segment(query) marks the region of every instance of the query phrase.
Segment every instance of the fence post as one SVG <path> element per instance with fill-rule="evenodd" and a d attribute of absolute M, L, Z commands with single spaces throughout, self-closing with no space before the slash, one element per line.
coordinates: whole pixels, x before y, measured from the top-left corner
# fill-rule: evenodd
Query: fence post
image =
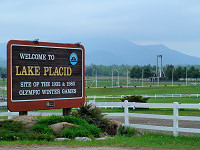
<path fill-rule="evenodd" d="M 133 106 L 134 104 L 133 109 L 134 111 L 135 107 L 135 102 L 133 102 Z"/>
<path fill-rule="evenodd" d="M 173 134 L 176 138 L 178 135 L 178 130 L 177 132 L 178 126 L 178 114 L 179 116 L 178 112 L 178 108 L 177 108 L 179 103 L 177 102 L 172 103 L 174 104 L 173 107 L 174 105 L 173 110 Z"/>
<path fill-rule="evenodd" d="M 200 102 L 199 104 L 199 111 L 200 109 Z"/>
<path fill-rule="evenodd" d="M 12 114 L 8 109 L 8 119 L 11 119 L 12 118 Z"/>
<path fill-rule="evenodd" d="M 124 102 L 124 114 L 125 122 L 125 126 L 128 126 L 129 125 L 129 121 L 128 110 L 128 101 L 126 99 Z"/>

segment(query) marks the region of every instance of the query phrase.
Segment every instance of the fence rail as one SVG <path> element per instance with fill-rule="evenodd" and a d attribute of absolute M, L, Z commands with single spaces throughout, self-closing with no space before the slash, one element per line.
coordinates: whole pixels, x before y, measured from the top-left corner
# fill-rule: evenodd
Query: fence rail
<path fill-rule="evenodd" d="M 145 97 L 156 98 L 179 98 L 190 97 L 188 98 L 193 97 L 200 98 L 200 94 L 142 94 L 141 96 Z M 99 98 L 102 99 L 116 99 L 114 98 L 118 99 L 122 98 L 126 96 L 133 96 L 131 95 L 105 95 L 99 96 L 95 95 L 93 96 L 86 96 L 86 98 L 93 99 Z M 5 96 L 1 96 L 0 94 L 0 101 L 7 101 L 7 98 L 5 94 Z M 141 94 L 137 94 L 135 95 L 139 95 Z"/>
<path fill-rule="evenodd" d="M 173 131 L 173 135 L 176 136 L 178 136 L 179 132 L 185 132 L 196 133 L 200 133 L 200 129 L 196 128 L 180 128 L 178 125 L 179 120 L 194 121 L 200 121 L 200 117 L 190 116 L 179 116 L 178 114 L 178 110 L 182 108 L 197 109 L 199 109 L 200 111 L 200 104 L 180 104 L 176 102 L 172 103 L 135 103 L 126 101 L 122 102 L 95 102 L 95 100 L 93 100 L 88 102 L 94 106 L 99 107 L 124 107 L 124 113 L 106 113 L 107 116 L 124 116 L 124 126 L 128 126 L 136 128 L 145 129 L 159 130 L 168 131 Z M 166 119 L 173 120 L 173 127 L 161 126 L 146 125 L 140 124 L 130 124 L 129 121 L 129 117 L 147 118 L 158 119 Z M 143 108 L 172 108 L 173 110 L 173 115 L 161 115 L 147 114 L 133 113 L 129 113 L 128 107 L 129 109 L 130 107 L 133 108 L 138 108 L 136 107 Z"/>
<path fill-rule="evenodd" d="M 167 98 L 171 98 L 180 97 L 178 98 L 187 97 L 198 97 L 196 98 L 200 97 L 200 94 L 142 94 L 141 96 L 145 97 L 160 98 L 158 97 L 162 98 L 166 98 L 169 97 Z M 93 96 L 86 96 L 86 98 L 96 99 L 97 98 L 106 99 L 110 98 L 108 99 L 121 98 L 122 98 L 126 96 L 133 96 L 131 95 L 105 95 L 99 96 L 95 95 Z M 139 95 L 141 94 L 137 94 L 135 95 Z"/>

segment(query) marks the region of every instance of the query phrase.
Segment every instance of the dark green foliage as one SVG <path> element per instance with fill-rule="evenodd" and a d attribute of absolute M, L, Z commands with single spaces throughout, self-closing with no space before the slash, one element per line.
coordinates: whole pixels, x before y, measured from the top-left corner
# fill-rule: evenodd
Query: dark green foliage
<path fill-rule="evenodd" d="M 10 120 L 6 120 L 4 121 L 0 121 L 0 140 L 10 141 L 19 140 L 45 140 L 49 141 L 54 139 L 55 137 L 52 135 L 46 134 L 36 133 L 28 129 L 24 129 L 23 124 L 21 122 L 17 122 Z"/>
<path fill-rule="evenodd" d="M 88 129 L 86 130 L 89 130 L 91 136 L 92 135 L 95 137 L 100 137 L 101 129 L 96 126 L 92 124 L 85 124 L 84 127 Z"/>
<path fill-rule="evenodd" d="M 62 122 L 66 121 L 63 119 L 65 118 L 61 116 L 57 116 L 53 115 L 48 117 L 43 117 L 39 118 L 37 125 L 38 124 L 40 124 L 49 125 L 61 122 Z"/>
<path fill-rule="evenodd" d="M 71 116 L 49 116 L 51 117 L 39 118 L 39 119 L 38 123 L 31 128 L 31 130 L 41 133 L 49 134 L 53 135 L 54 134 L 52 130 L 52 129 L 49 128 L 49 125 L 61 122 L 66 122 L 71 123 L 76 125 L 69 128 L 68 128 L 61 132 L 58 136 L 58 137 L 62 137 L 73 138 L 77 136 L 87 136 L 91 135 L 95 137 L 99 137 L 100 135 L 100 129 L 96 126 L 91 124 L 91 126 L 86 120 L 79 118 L 78 118 Z"/>
<path fill-rule="evenodd" d="M 11 120 L 4 120 L 6 121 L 1 121 L 0 124 L 0 129 L 4 129 L 8 130 L 12 132 L 18 132 L 23 131 L 23 124 L 20 122 L 15 122 Z"/>
<path fill-rule="evenodd" d="M 62 137 L 70 138 L 81 137 L 86 137 L 90 136 L 99 137 L 100 135 L 100 129 L 93 125 L 89 125 L 89 124 L 85 126 L 73 126 L 69 128 L 67 128 L 63 131 L 60 132 L 59 136 Z"/>
<path fill-rule="evenodd" d="M 93 124 L 99 127 L 100 129 L 101 127 L 102 132 L 105 132 L 109 122 L 109 119 L 105 118 L 104 119 L 104 115 L 102 113 L 101 109 L 100 109 L 96 107 L 92 108 L 92 106 L 90 105 L 84 104 L 86 105 L 82 105 L 78 111 L 73 113 L 72 115 L 76 117 L 85 119 L 89 124 Z"/>
<path fill-rule="evenodd" d="M 137 102 L 146 103 L 149 98 L 143 98 L 142 96 L 138 95 L 135 95 L 131 96 L 126 96 L 120 99 L 123 103 L 125 100 L 128 100 L 128 102 Z"/>
<path fill-rule="evenodd" d="M 37 132 L 44 134 L 52 134 L 53 135 L 54 134 L 53 130 L 46 125 L 44 124 L 37 124 L 32 127 L 30 129 Z"/>
<path fill-rule="evenodd" d="M 130 127 L 126 127 L 122 126 L 123 127 L 120 127 L 118 131 L 118 135 L 125 136 L 126 137 L 130 137 L 135 135 L 135 133 L 139 132 L 135 129 Z"/>
<path fill-rule="evenodd" d="M 72 116 L 64 116 L 64 120 L 67 122 L 78 125 L 83 125 L 84 126 L 88 124 L 88 122 L 86 120 Z"/>

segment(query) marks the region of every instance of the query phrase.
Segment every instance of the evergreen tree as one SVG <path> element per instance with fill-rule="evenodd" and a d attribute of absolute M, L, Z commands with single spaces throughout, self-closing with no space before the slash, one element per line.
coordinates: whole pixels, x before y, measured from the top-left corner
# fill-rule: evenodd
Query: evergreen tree
<path fill-rule="evenodd" d="M 165 72 L 166 78 L 167 80 L 171 80 L 172 78 L 172 72 L 174 68 L 174 66 L 172 65 L 167 65 L 166 68 Z"/>

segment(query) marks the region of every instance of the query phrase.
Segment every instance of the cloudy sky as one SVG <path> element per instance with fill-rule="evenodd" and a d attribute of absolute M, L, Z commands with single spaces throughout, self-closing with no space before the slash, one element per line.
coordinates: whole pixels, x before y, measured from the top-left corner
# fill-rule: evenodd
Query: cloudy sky
<path fill-rule="evenodd" d="M 26 40 L 32 40 L 39 37 L 40 41 L 63 42 L 72 42 L 81 41 L 87 38 L 93 38 L 98 37 L 102 38 L 107 37 L 117 37 L 131 41 L 138 44 L 164 44 L 170 48 L 189 55 L 200 57 L 200 0 L 0 0 L 0 43 L 6 42 L 11 39 Z"/>

